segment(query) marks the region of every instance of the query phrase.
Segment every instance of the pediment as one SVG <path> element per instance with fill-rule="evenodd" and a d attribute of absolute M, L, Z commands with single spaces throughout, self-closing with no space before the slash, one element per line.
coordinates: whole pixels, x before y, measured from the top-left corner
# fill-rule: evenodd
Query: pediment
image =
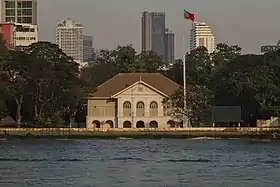
<path fill-rule="evenodd" d="M 140 82 L 136 84 L 135 84 L 127 89 L 126 89 L 122 91 L 120 91 L 122 92 L 115 97 L 117 97 L 137 95 L 157 95 L 164 96 L 163 94 L 158 91 L 154 88 L 150 86 L 148 86 Z"/>

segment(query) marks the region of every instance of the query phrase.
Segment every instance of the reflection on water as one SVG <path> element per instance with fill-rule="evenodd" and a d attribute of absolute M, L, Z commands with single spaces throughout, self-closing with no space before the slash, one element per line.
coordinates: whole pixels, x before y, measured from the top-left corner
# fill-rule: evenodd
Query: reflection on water
<path fill-rule="evenodd" d="M 84 187 L 88 186 L 109 187 L 113 186 L 128 187 L 186 186 L 191 187 L 234 187 L 238 186 L 253 187 L 262 187 L 279 186 L 280 177 L 279 173 L 280 169 L 280 142 L 276 142 L 243 140 L 205 140 L 201 139 L 185 140 L 168 139 L 156 140 L 137 140 L 129 139 L 107 140 L 67 140 L 63 139 L 53 140 L 39 140 L 35 139 L 21 140 L 0 139 L 0 186 L 6 187 L 39 186 L 63 186 Z"/>

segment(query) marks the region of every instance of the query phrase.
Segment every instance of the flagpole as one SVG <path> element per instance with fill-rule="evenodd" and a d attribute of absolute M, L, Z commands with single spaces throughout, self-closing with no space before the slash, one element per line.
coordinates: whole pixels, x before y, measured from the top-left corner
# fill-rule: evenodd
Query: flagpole
<path fill-rule="evenodd" d="M 186 56 L 185 41 L 185 31 L 183 28 L 183 34 L 182 38 L 183 46 L 183 59 L 182 57 L 183 65 L 183 94 L 184 92 L 183 96 L 184 97 L 183 99 L 184 105 L 183 108 L 184 106 L 184 111 L 185 113 L 187 108 L 186 97 L 186 85 L 187 87 L 186 82 Z M 183 122 L 186 127 L 189 127 L 188 121 L 189 121 L 187 116 L 184 115 L 184 119 Z"/>
<path fill-rule="evenodd" d="M 183 29 L 182 41 L 183 43 L 182 47 L 183 53 L 183 59 L 182 57 L 183 65 L 183 89 L 184 95 L 183 93 L 184 105 L 184 112 L 187 112 L 187 103 L 186 99 L 187 91 L 186 93 L 187 83 L 187 74 L 186 69 L 187 71 L 186 62 L 186 57 L 185 40 L 185 29 Z M 192 20 L 193 23 L 195 21 L 195 17 L 194 14 L 189 12 L 185 9 L 184 12 L 184 18 L 187 19 Z M 186 115 L 184 115 L 183 118 L 183 126 L 190 127 L 191 127 L 190 121 L 188 116 Z"/>

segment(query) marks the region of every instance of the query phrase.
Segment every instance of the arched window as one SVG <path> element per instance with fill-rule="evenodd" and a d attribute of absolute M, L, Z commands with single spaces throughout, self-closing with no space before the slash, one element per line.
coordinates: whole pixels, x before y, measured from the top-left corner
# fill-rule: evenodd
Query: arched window
<path fill-rule="evenodd" d="M 145 116 L 145 106 L 143 102 L 138 102 L 136 106 L 136 116 Z"/>
<path fill-rule="evenodd" d="M 124 102 L 123 107 L 123 116 L 131 116 L 131 103 L 129 101 L 125 101 L 127 102 Z"/>
<path fill-rule="evenodd" d="M 173 120 L 169 120 L 167 123 L 168 127 L 171 128 L 175 128 L 176 126 L 176 124 Z"/>
<path fill-rule="evenodd" d="M 158 106 L 157 102 L 154 101 L 150 103 L 150 110 L 149 113 L 150 111 L 150 116 L 158 116 Z"/>
<path fill-rule="evenodd" d="M 114 124 L 112 120 L 107 120 L 106 123 L 110 128 L 114 128 Z"/>
<path fill-rule="evenodd" d="M 101 128 L 101 124 L 100 121 L 96 120 L 95 119 L 92 123 L 94 126 L 94 128 Z"/>
<path fill-rule="evenodd" d="M 145 123 L 142 121 L 138 121 L 136 124 L 136 128 L 145 128 Z"/>
<path fill-rule="evenodd" d="M 131 128 L 132 125 L 130 121 L 125 121 L 123 124 L 123 128 Z"/>
<path fill-rule="evenodd" d="M 158 128 L 158 122 L 156 121 L 151 121 L 149 125 L 151 129 L 152 128 Z"/>

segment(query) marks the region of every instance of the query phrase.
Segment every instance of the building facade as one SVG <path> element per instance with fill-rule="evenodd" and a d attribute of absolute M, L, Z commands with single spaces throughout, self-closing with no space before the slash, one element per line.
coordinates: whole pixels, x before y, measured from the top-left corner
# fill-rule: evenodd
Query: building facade
<path fill-rule="evenodd" d="M 193 25 L 190 34 L 190 51 L 194 50 L 195 49 L 200 46 L 202 46 L 206 47 L 209 53 L 211 53 L 215 51 L 215 36 L 214 36 L 210 27 L 211 26 L 206 25 L 206 23 L 193 23 Z"/>
<path fill-rule="evenodd" d="M 164 58 L 166 59 L 164 59 L 166 63 L 170 63 L 174 61 L 175 52 L 174 45 L 175 38 L 174 36 L 174 32 L 173 34 L 170 30 L 166 29 L 165 34 L 165 53 Z"/>
<path fill-rule="evenodd" d="M 64 53 L 73 58 L 74 60 L 79 61 L 83 61 L 83 28 L 82 24 L 77 23 L 74 21 L 70 19 L 61 22 L 57 24 L 56 31 L 56 43 Z"/>
<path fill-rule="evenodd" d="M 163 99 L 173 94 L 180 86 L 166 77 L 158 73 L 120 73 L 99 86 L 94 93 L 90 94 L 87 104 L 87 113 L 86 128 L 102 128 L 102 124 L 112 128 L 172 128 L 176 127 L 176 120 L 169 116 L 168 113 L 169 109 L 162 103 Z"/>
<path fill-rule="evenodd" d="M 91 36 L 85 36 L 84 34 L 83 39 L 83 61 L 90 62 L 88 61 L 93 61 L 94 52 L 93 43 L 93 37 Z"/>
<path fill-rule="evenodd" d="M 6 46 L 9 49 L 20 49 L 25 48 L 34 43 L 38 42 L 38 27 L 35 25 L 20 23 L 2 23 L 4 24 L 0 24 L 0 33 L 1 33 Z"/>
<path fill-rule="evenodd" d="M 159 12 L 149 12 L 145 11 L 142 15 L 142 51 L 151 51 L 155 52 L 158 56 L 160 56 L 164 58 L 165 52 L 165 13 Z"/>
<path fill-rule="evenodd" d="M 272 51 L 276 51 L 280 49 L 280 40 L 279 40 L 276 45 L 267 45 L 261 46 L 261 52 L 264 53 L 271 52 Z"/>
<path fill-rule="evenodd" d="M 0 19 L 1 23 L 13 22 L 20 23 L 24 23 L 28 24 L 37 25 L 38 24 L 37 19 L 37 0 L 1 0 L 0 7 Z"/>

